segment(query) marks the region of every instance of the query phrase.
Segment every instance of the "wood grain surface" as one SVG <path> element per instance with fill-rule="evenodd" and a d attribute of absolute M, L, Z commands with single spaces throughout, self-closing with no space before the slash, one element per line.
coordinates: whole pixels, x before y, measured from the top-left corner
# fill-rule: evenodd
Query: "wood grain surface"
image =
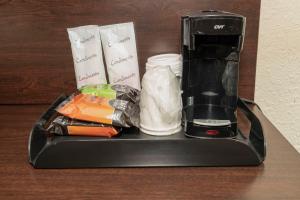
<path fill-rule="evenodd" d="M 27 151 L 27 142 L 31 127 L 47 106 L 0 106 L 0 199 L 10 200 L 23 199 L 48 199 L 55 200 L 66 199 L 71 200 L 82 199 L 126 199 L 130 200 L 151 199 L 193 200 L 197 199 L 212 200 L 259 200 L 299 200 L 300 194 L 300 156 L 269 121 L 258 110 L 254 109 L 261 120 L 267 141 L 267 156 L 264 164 L 257 167 L 211 167 L 151 168 L 113 168 L 91 169 L 71 169 L 57 170 L 33 169 L 28 162 Z"/>
<path fill-rule="evenodd" d="M 20 1 L 2 0 L 0 4 L 0 100 L 0 104 L 39 104 L 50 103 L 61 93 L 71 93 L 75 88 L 75 79 L 70 45 L 66 30 L 67 27 L 74 27 L 82 25 L 95 24 L 102 25 L 132 21 L 135 23 L 136 36 L 140 68 L 140 75 L 144 74 L 146 58 L 154 54 L 180 51 L 180 17 L 188 12 L 197 10 L 218 9 L 241 14 L 247 17 L 247 24 L 244 50 L 242 54 L 240 70 L 240 96 L 248 98 L 254 98 L 255 73 L 260 6 L 260 0 L 228 0 L 150 0 L 129 0 L 125 1 L 117 0 L 76 0 L 72 1 L 62 0 L 24 0 Z"/>

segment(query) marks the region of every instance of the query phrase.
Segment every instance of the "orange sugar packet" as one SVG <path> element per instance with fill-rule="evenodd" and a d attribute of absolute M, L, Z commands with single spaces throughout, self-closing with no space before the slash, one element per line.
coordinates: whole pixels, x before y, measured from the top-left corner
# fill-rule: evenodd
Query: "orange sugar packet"
<path fill-rule="evenodd" d="M 108 98 L 79 93 L 72 95 L 58 106 L 56 109 L 58 113 L 73 119 L 83 120 L 86 121 L 106 124 L 124 127 L 136 126 L 137 128 L 139 125 L 139 106 L 132 103 L 128 101 L 116 99 L 108 99 Z"/>
<path fill-rule="evenodd" d="M 72 119 L 62 116 L 57 116 L 53 121 L 50 126 L 49 125 L 48 131 L 57 135 L 61 135 L 63 136 L 67 135 L 86 136 L 95 136 L 112 137 L 118 134 L 121 130 L 121 128 L 112 126 L 110 125 L 106 125 L 98 123 L 88 122 L 77 120 Z"/>

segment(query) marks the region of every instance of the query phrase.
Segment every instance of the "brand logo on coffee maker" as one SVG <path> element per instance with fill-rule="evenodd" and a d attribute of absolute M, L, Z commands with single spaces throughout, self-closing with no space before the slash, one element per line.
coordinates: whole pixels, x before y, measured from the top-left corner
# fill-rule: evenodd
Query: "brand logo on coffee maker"
<path fill-rule="evenodd" d="M 214 25 L 214 29 L 217 30 L 223 29 L 225 26 L 226 25 Z"/>

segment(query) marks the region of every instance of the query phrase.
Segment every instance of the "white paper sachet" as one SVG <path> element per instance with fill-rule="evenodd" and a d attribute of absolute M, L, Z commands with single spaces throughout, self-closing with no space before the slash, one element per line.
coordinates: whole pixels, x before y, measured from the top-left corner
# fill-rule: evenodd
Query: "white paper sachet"
<path fill-rule="evenodd" d="M 77 87 L 78 89 L 85 85 L 102 84 L 106 84 L 107 82 L 105 74 L 105 70 L 103 61 L 101 41 L 100 39 L 99 26 L 95 25 L 86 25 L 88 26 L 83 26 L 72 28 L 68 28 L 67 30 L 71 44 L 72 52 L 73 56 L 75 73 L 76 77 Z"/>
<path fill-rule="evenodd" d="M 102 44 L 104 52 L 109 81 L 111 84 L 115 84 L 128 85 L 139 90 L 140 90 L 140 82 L 138 61 L 137 54 L 135 34 L 134 30 L 134 26 L 132 22 L 127 23 L 117 24 L 112 25 L 102 26 L 100 28 L 100 32 Z"/>

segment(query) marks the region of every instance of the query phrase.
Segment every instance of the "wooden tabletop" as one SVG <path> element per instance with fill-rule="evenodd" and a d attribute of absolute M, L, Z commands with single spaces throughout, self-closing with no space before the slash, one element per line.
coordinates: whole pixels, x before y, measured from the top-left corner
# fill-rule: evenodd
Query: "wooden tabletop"
<path fill-rule="evenodd" d="M 267 200 L 284 199 L 300 199 L 300 155 L 295 150 L 283 137 L 275 127 L 255 107 L 254 109 L 263 123 L 267 144 L 267 157 L 263 165 L 256 167 L 212 167 L 150 168 L 117 168 L 56 170 L 34 169 L 28 162 L 28 139 L 30 128 L 47 106 L 41 105 L 39 106 L 0 106 L 0 199 L 108 199 L 201 199 L 226 199 L 230 200 L 239 199 Z"/>

